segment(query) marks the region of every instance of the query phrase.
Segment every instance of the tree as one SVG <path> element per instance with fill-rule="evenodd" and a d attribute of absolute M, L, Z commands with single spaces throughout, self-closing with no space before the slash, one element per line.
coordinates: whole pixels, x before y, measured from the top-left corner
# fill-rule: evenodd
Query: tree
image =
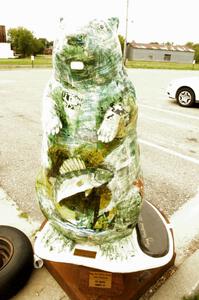
<path fill-rule="evenodd" d="M 52 43 L 47 41 L 47 39 L 43 38 L 38 38 L 40 39 L 35 38 L 32 32 L 27 29 L 23 27 L 19 27 L 17 28 L 13 28 L 8 30 L 8 38 L 13 50 L 15 51 L 15 53 L 21 54 L 22 57 L 30 56 L 31 54 L 35 55 L 39 54 L 43 54 L 45 48 L 48 47 Z"/>
<path fill-rule="evenodd" d="M 193 44 L 194 46 L 193 42 L 187 42 L 185 46 L 193 49 Z"/>
<path fill-rule="evenodd" d="M 122 52 L 123 54 L 124 46 L 125 39 L 122 35 L 118 35 L 119 40 L 121 45 Z"/>
<path fill-rule="evenodd" d="M 163 43 L 167 46 L 173 46 L 175 44 L 172 42 L 167 41 L 166 43 Z"/>
<path fill-rule="evenodd" d="M 23 58 L 30 55 L 33 54 L 34 46 L 34 37 L 32 33 L 30 31 L 23 27 L 20 27 L 16 28 L 12 28 L 8 30 L 8 39 L 11 44 L 13 50 L 17 53 L 21 54 Z"/>
<path fill-rule="evenodd" d="M 194 58 L 197 64 L 198 62 L 199 64 L 199 44 L 195 44 L 191 42 L 187 42 L 186 45 L 188 47 L 194 50 L 195 51 L 195 55 Z"/>
<path fill-rule="evenodd" d="M 195 58 L 196 63 L 199 63 L 199 44 L 195 44 L 194 43 L 193 48 L 195 51 L 195 55 L 194 60 Z"/>
<path fill-rule="evenodd" d="M 33 43 L 33 49 L 32 54 L 36 56 L 38 54 L 43 54 L 44 50 L 46 46 L 46 41 L 48 40 L 44 39 L 38 39 L 34 38 Z"/>

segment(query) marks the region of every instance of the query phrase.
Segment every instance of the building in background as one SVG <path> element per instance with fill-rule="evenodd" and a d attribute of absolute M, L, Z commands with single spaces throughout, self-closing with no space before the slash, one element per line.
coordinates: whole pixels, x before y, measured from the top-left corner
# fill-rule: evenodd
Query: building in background
<path fill-rule="evenodd" d="M 11 44 L 6 42 L 6 30 L 4 25 L 0 25 L 0 59 L 3 58 L 14 58 L 14 54 L 12 50 L 11 49 Z"/>
<path fill-rule="evenodd" d="M 4 25 L 0 25 L 0 43 L 6 43 L 6 35 L 5 26 Z"/>
<path fill-rule="evenodd" d="M 154 61 L 165 62 L 186 63 L 193 63 L 195 51 L 194 50 L 189 48 L 189 47 L 177 45 L 172 45 L 153 43 L 148 44 L 131 42 L 133 43 L 128 43 L 127 48 L 127 54 L 126 56 L 129 61 L 135 60 L 136 61 Z"/>

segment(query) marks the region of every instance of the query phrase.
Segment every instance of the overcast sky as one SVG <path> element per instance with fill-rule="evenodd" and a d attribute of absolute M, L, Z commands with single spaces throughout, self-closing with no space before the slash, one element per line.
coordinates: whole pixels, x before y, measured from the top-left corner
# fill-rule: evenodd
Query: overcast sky
<path fill-rule="evenodd" d="M 125 35 L 126 6 L 127 0 L 36 0 L 32 1 L 28 0 L 1 0 L 0 7 L 0 25 L 5 25 L 7 29 L 15 27 L 22 26 L 33 32 L 36 37 L 45 37 L 49 40 L 53 40 L 56 34 L 59 18 L 63 17 L 67 20 L 69 25 L 75 22 L 80 24 L 84 23 L 93 18 L 106 18 L 112 16 L 117 16 L 120 20 L 120 24 L 119 33 Z M 199 5 L 199 0 L 129 0 L 128 34 L 127 39 L 129 41 L 135 40 L 137 42 L 174 42 L 174 44 L 184 44 L 189 41 L 199 44 L 199 23 L 198 19 Z"/>

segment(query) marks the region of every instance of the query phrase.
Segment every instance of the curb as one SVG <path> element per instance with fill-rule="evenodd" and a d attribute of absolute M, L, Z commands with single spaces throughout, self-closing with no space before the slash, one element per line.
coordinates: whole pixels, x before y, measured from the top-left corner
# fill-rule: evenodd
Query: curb
<path fill-rule="evenodd" d="M 153 300 L 183 300 L 184 297 L 189 297 L 199 294 L 199 249 L 198 251 L 199 242 L 199 190 L 196 195 L 192 199 L 187 202 L 174 213 L 170 219 L 172 229 L 173 227 L 174 240 L 176 256 L 175 263 L 176 271 L 172 273 L 172 274 L 157 290 L 150 299 Z"/>
<path fill-rule="evenodd" d="M 192 296 L 199 291 L 199 250 L 197 250 L 189 257 L 183 262 L 177 270 L 156 292 L 150 299 L 153 300 L 183 300 L 183 297 L 188 297 Z"/>

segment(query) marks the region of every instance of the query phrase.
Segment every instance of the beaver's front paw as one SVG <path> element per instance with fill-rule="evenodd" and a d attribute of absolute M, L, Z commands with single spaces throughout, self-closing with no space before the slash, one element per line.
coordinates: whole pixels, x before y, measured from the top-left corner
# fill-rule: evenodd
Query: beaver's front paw
<path fill-rule="evenodd" d="M 47 123 L 46 130 L 47 134 L 54 134 L 52 135 L 58 134 L 59 130 L 62 128 L 62 124 L 59 118 L 57 117 L 53 117 L 50 121 L 49 119 L 48 125 Z"/>
<path fill-rule="evenodd" d="M 105 143 L 111 142 L 116 136 L 117 134 L 120 120 L 120 116 L 112 112 L 111 113 L 106 115 L 97 133 L 98 135 L 98 140 L 99 140 Z"/>

